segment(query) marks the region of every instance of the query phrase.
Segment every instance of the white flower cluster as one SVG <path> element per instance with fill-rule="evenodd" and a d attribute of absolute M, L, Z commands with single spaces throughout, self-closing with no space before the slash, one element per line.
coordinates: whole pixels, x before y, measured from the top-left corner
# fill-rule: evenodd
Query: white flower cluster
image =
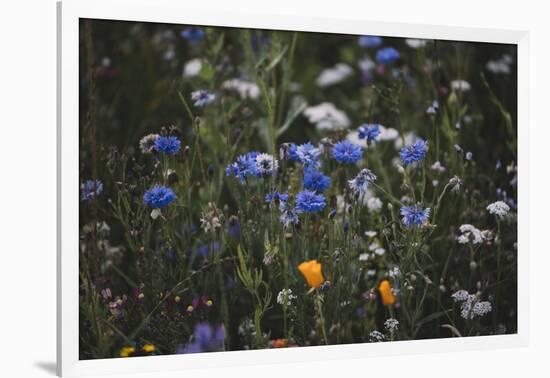
<path fill-rule="evenodd" d="M 384 326 L 388 332 L 394 332 L 398 330 L 399 326 L 399 321 L 393 318 L 389 318 L 384 322 Z"/>
<path fill-rule="evenodd" d="M 318 130 L 327 130 L 344 129 L 350 127 L 350 121 L 346 113 L 338 109 L 331 103 L 324 102 L 316 106 L 307 107 L 303 113 L 308 119 L 310 123 L 315 124 Z"/>
<path fill-rule="evenodd" d="M 277 303 L 282 305 L 291 306 L 293 300 L 297 299 L 297 296 L 293 294 L 291 289 L 287 289 L 283 289 L 278 293 L 277 298 Z"/>
<path fill-rule="evenodd" d="M 260 95 L 260 90 L 257 84 L 252 82 L 245 81 L 241 79 L 236 78 L 232 79 L 226 81 L 222 83 L 222 88 L 229 90 L 233 90 L 239 93 L 240 97 L 243 99 L 257 99 Z"/>
<path fill-rule="evenodd" d="M 481 244 L 484 240 L 482 232 L 471 224 L 462 224 L 459 229 L 461 234 L 456 238 L 459 244 L 467 244 L 470 242 L 473 244 Z"/>
<path fill-rule="evenodd" d="M 375 330 L 376 331 L 372 331 L 369 335 L 369 341 L 372 342 L 382 342 L 386 339 L 384 334 L 380 332 Z"/>
<path fill-rule="evenodd" d="M 411 38 L 407 39 L 406 38 L 405 43 L 411 48 L 416 49 L 421 48 L 426 46 L 427 42 L 427 40 L 423 39 L 409 39 Z"/>
<path fill-rule="evenodd" d="M 196 58 L 187 62 L 184 66 L 183 73 L 183 77 L 186 78 L 190 78 L 195 77 L 199 75 L 202 68 L 202 63 L 200 59 Z"/>
<path fill-rule="evenodd" d="M 493 234 L 491 230 L 483 230 L 481 231 L 472 225 L 468 224 L 464 224 L 460 226 L 459 230 L 461 234 L 456 238 L 459 244 L 467 244 L 471 242 L 473 244 L 480 244 L 485 241 L 491 241 L 493 238 Z"/>
<path fill-rule="evenodd" d="M 380 211 L 383 205 L 382 201 L 377 197 L 372 197 L 367 199 L 367 208 L 372 212 L 376 212 Z"/>
<path fill-rule="evenodd" d="M 332 67 L 328 68 L 322 71 L 320 75 L 316 78 L 316 84 L 320 87 L 327 87 L 341 82 L 350 76 L 353 72 L 352 68 L 348 65 L 344 63 L 339 63 Z"/>
<path fill-rule="evenodd" d="M 382 247 L 378 241 L 377 239 L 370 244 L 368 248 L 369 250 L 370 251 L 379 256 L 381 256 L 385 254 L 386 250 Z"/>
<path fill-rule="evenodd" d="M 487 62 L 486 67 L 487 70 L 495 74 L 509 74 L 511 71 L 510 65 L 511 65 L 513 60 L 511 56 L 507 54 L 504 54 L 500 59 L 494 60 Z"/>
<path fill-rule="evenodd" d="M 400 267 L 395 266 L 388 271 L 388 276 L 391 278 L 397 278 L 401 276 L 401 272 L 399 268 Z"/>
<path fill-rule="evenodd" d="M 463 319 L 471 320 L 476 317 L 482 317 L 492 311 L 492 304 L 488 301 L 480 301 L 478 296 L 469 293 L 465 290 L 460 290 L 451 295 L 455 303 L 460 303 L 461 315 Z"/>
<path fill-rule="evenodd" d="M 464 80 L 456 79 L 458 80 L 455 80 L 451 81 L 450 85 L 452 90 L 464 92 L 470 91 L 471 87 L 470 83 Z"/>
<path fill-rule="evenodd" d="M 505 202 L 501 201 L 497 201 L 493 203 L 492 203 L 487 206 L 487 210 L 488 210 L 490 214 L 496 215 L 497 217 L 502 218 L 507 215 L 510 210 L 510 208 Z"/>

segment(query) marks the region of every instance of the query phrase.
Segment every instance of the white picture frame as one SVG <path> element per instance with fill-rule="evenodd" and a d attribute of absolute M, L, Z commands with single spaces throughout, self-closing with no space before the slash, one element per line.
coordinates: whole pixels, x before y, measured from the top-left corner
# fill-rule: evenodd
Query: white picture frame
<path fill-rule="evenodd" d="M 73 376 L 183 370 L 205 367 L 223 367 L 270 363 L 355 358 L 416 353 L 430 353 L 525 346 L 528 342 L 529 315 L 528 278 L 529 238 L 527 209 L 529 204 L 528 101 L 529 37 L 527 32 L 518 31 L 375 22 L 327 18 L 318 18 L 239 12 L 224 12 L 189 8 L 184 2 L 173 0 L 148 0 L 72 1 L 58 2 L 58 120 L 57 193 L 59 205 L 57 219 L 58 228 L 57 285 L 58 308 L 57 325 L 57 371 L 60 376 Z M 520 205 L 518 215 L 518 333 L 513 335 L 492 336 L 363 344 L 209 353 L 190 355 L 157 356 L 149 358 L 88 360 L 82 361 L 78 358 L 79 329 L 78 318 L 78 241 L 79 183 L 78 160 L 78 98 L 79 18 L 86 18 L 234 27 L 357 34 L 518 44 L 518 159 L 519 173 L 518 201 Z"/>

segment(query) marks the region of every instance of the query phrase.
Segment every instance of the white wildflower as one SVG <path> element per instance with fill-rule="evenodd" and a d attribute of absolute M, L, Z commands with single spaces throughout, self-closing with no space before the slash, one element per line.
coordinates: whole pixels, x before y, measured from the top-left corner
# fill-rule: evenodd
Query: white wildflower
<path fill-rule="evenodd" d="M 376 236 L 377 234 L 377 232 L 375 231 L 367 230 L 369 231 L 365 231 L 365 235 L 369 238 L 372 238 Z"/>
<path fill-rule="evenodd" d="M 222 88 L 235 91 L 239 93 L 240 97 L 243 99 L 257 99 L 260 95 L 260 90 L 257 84 L 253 82 L 249 82 L 241 79 L 236 78 L 228 80 L 222 83 Z"/>
<path fill-rule="evenodd" d="M 292 290 L 290 288 L 288 289 L 283 289 L 278 293 L 277 298 L 277 303 L 286 306 L 291 306 L 293 300 L 297 299 L 297 296 L 293 294 Z"/>
<path fill-rule="evenodd" d="M 201 224 L 201 228 L 207 233 L 213 233 L 222 226 L 224 216 L 222 210 L 216 207 L 216 205 L 210 202 L 202 213 L 202 217 L 200 219 Z"/>
<path fill-rule="evenodd" d="M 388 331 L 393 333 L 394 332 L 398 330 L 399 326 L 399 321 L 393 318 L 389 318 L 384 322 L 384 326 Z"/>
<path fill-rule="evenodd" d="M 401 273 L 400 268 L 396 266 L 392 268 L 388 271 L 388 276 L 391 278 L 396 278 L 400 277 Z"/>
<path fill-rule="evenodd" d="M 327 130 L 344 129 L 350 127 L 350 121 L 347 115 L 342 111 L 338 109 L 331 103 L 324 102 L 319 105 L 308 107 L 304 110 L 303 114 L 307 117 L 310 123 L 315 124 L 318 130 Z"/>
<path fill-rule="evenodd" d="M 476 316 L 481 317 L 492 311 L 492 306 L 490 302 L 486 301 L 480 301 L 478 297 L 474 294 L 470 294 L 465 290 L 460 290 L 451 295 L 455 303 L 460 303 L 461 317 L 468 320 L 473 320 Z"/>
<path fill-rule="evenodd" d="M 316 80 L 316 84 L 320 87 L 327 87 L 332 85 L 337 84 L 343 81 L 350 76 L 353 72 L 352 68 L 348 65 L 343 63 L 338 63 L 333 67 L 323 70 Z"/>
<path fill-rule="evenodd" d="M 427 43 L 427 40 L 423 39 L 413 39 L 409 38 L 405 40 L 405 43 L 411 48 L 417 49 L 423 47 L 425 47 Z"/>
<path fill-rule="evenodd" d="M 394 140 L 398 138 L 399 134 L 397 130 L 393 128 L 387 128 L 381 125 L 379 127 L 380 133 L 378 137 L 378 141 L 387 141 Z"/>
<path fill-rule="evenodd" d="M 368 58 L 362 58 L 358 63 L 358 65 L 361 70 L 361 71 L 366 72 L 370 71 L 376 67 L 376 64 L 372 59 Z"/>
<path fill-rule="evenodd" d="M 482 243 L 484 239 L 482 232 L 471 224 L 462 224 L 459 229 L 461 234 L 457 238 L 458 243 L 462 244 L 466 244 L 470 242 L 474 244 L 478 244 Z"/>
<path fill-rule="evenodd" d="M 458 291 L 452 294 L 451 296 L 456 304 L 456 302 L 459 302 L 465 301 L 468 299 L 469 295 L 469 293 L 465 290 L 458 290 Z"/>
<path fill-rule="evenodd" d="M 377 197 L 372 197 L 367 200 L 367 206 L 369 210 L 373 212 L 377 212 L 380 211 L 383 205 L 382 201 Z"/>
<path fill-rule="evenodd" d="M 501 201 L 497 201 L 487 206 L 487 210 L 488 210 L 490 214 L 496 215 L 497 217 L 502 218 L 507 215 L 510 209 L 510 208 L 505 202 Z"/>
<path fill-rule="evenodd" d="M 439 162 L 441 161 L 437 161 L 431 165 L 431 170 L 438 173 L 442 173 L 446 171 L 446 168 Z"/>
<path fill-rule="evenodd" d="M 376 331 L 372 331 L 369 335 L 369 341 L 372 342 L 382 342 L 386 340 L 385 335 L 380 332 L 375 330 Z"/>
<path fill-rule="evenodd" d="M 464 92 L 471 90 L 471 86 L 470 83 L 464 80 L 452 80 L 450 84 L 452 90 Z"/>
<path fill-rule="evenodd" d="M 202 68 L 202 64 L 200 59 L 196 58 L 185 63 L 183 71 L 183 77 L 186 78 L 190 78 L 198 76 Z"/>

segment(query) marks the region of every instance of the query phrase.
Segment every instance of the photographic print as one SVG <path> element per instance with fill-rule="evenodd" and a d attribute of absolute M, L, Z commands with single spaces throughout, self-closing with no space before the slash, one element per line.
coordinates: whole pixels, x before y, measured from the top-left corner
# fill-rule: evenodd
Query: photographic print
<path fill-rule="evenodd" d="M 517 333 L 517 45 L 383 36 L 268 30 L 81 18 L 79 24 L 79 246 L 73 245 L 79 257 L 79 360 L 132 357 L 401 341 L 499 335 Z"/>

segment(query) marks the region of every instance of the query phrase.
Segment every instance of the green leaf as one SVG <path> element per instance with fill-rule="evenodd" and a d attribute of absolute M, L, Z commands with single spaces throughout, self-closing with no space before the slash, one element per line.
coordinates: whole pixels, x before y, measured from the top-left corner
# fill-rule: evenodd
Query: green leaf
<path fill-rule="evenodd" d="M 184 106 L 186 110 L 191 121 L 192 122 L 194 122 L 195 118 L 191 110 L 191 109 L 185 99 L 185 98 L 182 93 L 178 90 L 177 92 L 180 100 Z"/>
<path fill-rule="evenodd" d="M 277 66 L 277 65 L 281 60 L 286 53 L 288 49 L 288 46 L 285 45 L 283 49 L 275 56 L 265 69 L 266 73 L 270 71 Z"/>
<path fill-rule="evenodd" d="M 287 117 L 284 124 L 277 130 L 277 138 L 286 132 L 290 127 L 293 121 L 304 111 L 308 104 L 302 99 L 298 98 L 297 100 L 293 101 Z"/>

